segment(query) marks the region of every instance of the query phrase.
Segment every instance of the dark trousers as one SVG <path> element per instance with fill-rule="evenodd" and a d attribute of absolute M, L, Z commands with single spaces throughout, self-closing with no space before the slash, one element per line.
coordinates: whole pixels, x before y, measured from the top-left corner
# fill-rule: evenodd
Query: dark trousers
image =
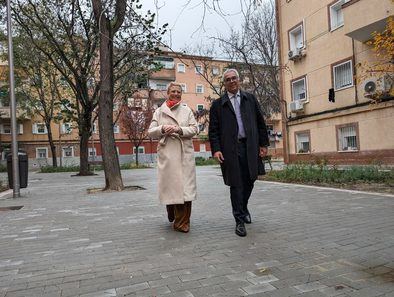
<path fill-rule="evenodd" d="M 242 185 L 238 187 L 232 186 L 230 187 L 230 191 L 232 207 L 234 217 L 236 222 L 243 222 L 244 217 L 249 214 L 248 207 L 248 201 L 254 186 L 254 181 L 251 180 L 248 165 L 246 145 L 246 142 L 238 142 L 238 159 L 241 176 Z"/>

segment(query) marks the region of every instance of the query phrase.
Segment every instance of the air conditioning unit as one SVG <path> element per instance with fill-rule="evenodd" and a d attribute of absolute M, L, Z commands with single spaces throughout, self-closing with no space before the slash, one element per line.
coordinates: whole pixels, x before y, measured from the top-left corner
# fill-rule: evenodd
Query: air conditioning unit
<path fill-rule="evenodd" d="M 298 112 L 302 112 L 304 109 L 304 102 L 303 102 L 299 100 L 296 100 L 290 103 L 290 111 L 293 112 L 297 113 Z"/>
<path fill-rule="evenodd" d="M 289 60 L 291 60 L 295 61 L 300 59 L 306 55 L 305 52 L 305 50 L 298 48 L 296 49 L 292 50 L 291 49 L 288 53 Z"/>
<path fill-rule="evenodd" d="M 387 96 L 390 92 L 390 91 L 393 87 L 393 78 L 388 75 L 384 75 L 386 76 L 376 77 L 372 77 L 367 79 L 363 82 L 364 96 L 364 97 L 369 98 L 375 99 L 376 98 L 381 98 Z"/>

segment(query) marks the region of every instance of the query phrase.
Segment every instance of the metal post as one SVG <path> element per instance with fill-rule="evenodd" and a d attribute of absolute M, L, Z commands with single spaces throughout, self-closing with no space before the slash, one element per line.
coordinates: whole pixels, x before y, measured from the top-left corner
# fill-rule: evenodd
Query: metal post
<path fill-rule="evenodd" d="M 14 83 L 14 75 L 13 54 L 12 37 L 11 14 L 10 0 L 7 0 L 7 21 L 8 43 L 8 52 L 9 74 L 10 103 L 11 111 L 11 130 L 12 140 L 11 144 L 12 150 L 12 157 L 13 179 L 13 197 L 15 198 L 20 197 L 20 191 L 19 168 L 18 152 L 17 141 L 17 130 L 16 109 L 16 105 Z"/>

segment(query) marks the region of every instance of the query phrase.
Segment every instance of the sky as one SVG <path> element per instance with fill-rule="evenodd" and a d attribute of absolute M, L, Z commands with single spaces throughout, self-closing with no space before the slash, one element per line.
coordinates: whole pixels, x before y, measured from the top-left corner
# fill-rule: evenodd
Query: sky
<path fill-rule="evenodd" d="M 158 13 L 158 20 L 159 26 L 169 22 L 169 31 L 165 39 L 172 49 L 177 51 L 181 51 L 185 49 L 194 49 L 200 44 L 207 45 L 212 44 L 213 40 L 209 37 L 216 37 L 219 35 L 228 36 L 231 27 L 240 28 L 243 18 L 242 13 L 241 0 L 206 0 L 210 4 L 219 2 L 222 13 L 207 9 L 204 16 L 204 6 L 201 0 L 144 0 L 142 3 L 145 10 L 156 11 L 156 3 L 159 8 Z M 219 51 L 215 56 L 220 56 Z"/>

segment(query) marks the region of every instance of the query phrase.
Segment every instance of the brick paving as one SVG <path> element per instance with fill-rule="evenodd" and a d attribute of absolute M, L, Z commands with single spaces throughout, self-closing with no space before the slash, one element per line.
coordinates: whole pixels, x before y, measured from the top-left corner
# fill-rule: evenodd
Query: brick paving
<path fill-rule="evenodd" d="M 169 296 L 182 297 L 205 296 L 314 296 L 357 296 L 361 297 L 394 296 L 394 197 L 390 196 L 261 182 L 256 182 L 250 206 L 253 224 L 247 226 L 248 236 L 242 239 L 234 234 L 234 223 L 231 214 L 228 188 L 223 185 L 218 167 L 199 167 L 197 172 L 199 200 L 193 203 L 191 232 L 187 234 L 174 232 L 166 219 L 164 207 L 159 205 L 156 194 L 156 169 L 123 171 L 125 185 L 140 185 L 147 190 L 87 194 L 87 188 L 103 186 L 102 172 L 93 177 L 71 177 L 69 173 L 44 174 L 32 173 L 28 189 L 22 191 L 22 199 L 0 199 L 0 206 L 23 205 L 22 210 L 0 211 L 0 297 L 23 296 L 72 296 L 95 297 L 126 296 Z"/>

